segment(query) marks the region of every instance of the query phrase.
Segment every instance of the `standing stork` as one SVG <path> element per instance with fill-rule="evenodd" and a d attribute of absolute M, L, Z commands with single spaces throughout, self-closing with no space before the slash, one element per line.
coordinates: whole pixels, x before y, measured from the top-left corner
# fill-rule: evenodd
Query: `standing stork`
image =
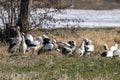
<path fill-rule="evenodd" d="M 85 39 L 83 39 L 79 46 L 76 48 L 73 54 L 76 56 L 81 55 L 79 56 L 83 56 L 85 52 Z"/>
<path fill-rule="evenodd" d="M 27 44 L 26 44 L 24 36 L 22 34 L 22 39 L 20 44 L 19 47 L 20 52 L 24 53 L 24 55 L 27 49 Z"/>
<path fill-rule="evenodd" d="M 19 47 L 22 40 L 22 36 L 20 31 L 20 27 L 18 25 L 17 27 L 17 31 L 18 37 L 17 44 Z"/>
<path fill-rule="evenodd" d="M 86 54 L 90 55 L 90 54 L 94 52 L 94 46 L 92 41 L 87 38 L 84 38 L 81 43 L 75 50 L 74 52 L 75 56 L 77 55 L 84 56 Z"/>
<path fill-rule="evenodd" d="M 20 27 L 18 25 L 16 29 L 17 33 L 17 36 L 12 38 L 10 38 L 11 42 L 9 46 L 8 51 L 10 53 L 14 53 L 12 52 L 16 51 L 17 47 L 19 49 L 21 41 L 22 41 L 22 39 L 20 31 Z"/>

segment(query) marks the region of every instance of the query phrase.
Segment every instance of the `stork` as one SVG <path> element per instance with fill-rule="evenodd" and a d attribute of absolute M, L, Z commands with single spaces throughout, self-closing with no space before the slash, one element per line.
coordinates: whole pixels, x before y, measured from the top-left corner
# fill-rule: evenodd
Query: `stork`
<path fill-rule="evenodd" d="M 25 38 L 25 41 L 27 45 L 28 47 L 30 44 L 34 39 L 32 35 L 30 34 L 23 34 Z"/>
<path fill-rule="evenodd" d="M 49 43 L 50 43 L 50 39 L 47 35 L 43 34 L 42 36 L 43 40 L 43 44 L 44 46 Z"/>
<path fill-rule="evenodd" d="M 68 47 L 72 46 L 68 43 L 64 42 L 60 42 L 58 45 L 59 50 L 60 49 L 64 47 Z"/>
<path fill-rule="evenodd" d="M 91 55 L 94 51 L 94 45 L 92 41 L 90 39 L 89 41 L 88 39 L 87 44 L 85 44 L 85 54 L 83 55 Z"/>
<path fill-rule="evenodd" d="M 75 49 L 74 54 L 76 57 L 78 55 L 83 56 L 85 52 L 85 46 L 84 48 L 85 44 L 85 39 L 83 39 L 79 46 Z"/>
<path fill-rule="evenodd" d="M 107 44 L 104 44 L 103 46 L 105 50 L 101 55 L 103 57 L 113 57 L 113 51 L 110 49 L 109 48 Z"/>
<path fill-rule="evenodd" d="M 40 46 L 43 42 L 43 40 L 41 36 L 37 36 L 39 37 L 35 37 L 37 38 L 30 42 L 30 43 L 28 47 L 28 50 L 31 50 L 32 48 L 32 53 L 33 53 L 40 48 Z"/>
<path fill-rule="evenodd" d="M 8 52 L 10 53 L 12 53 L 17 50 L 16 49 L 17 47 L 19 49 L 20 44 L 22 40 L 21 34 L 20 31 L 20 27 L 18 25 L 16 29 L 17 33 L 17 36 L 9 39 L 11 39 L 10 47 L 9 45 Z"/>
<path fill-rule="evenodd" d="M 20 51 L 21 52 L 25 54 L 25 53 L 27 49 L 27 44 L 26 44 L 24 36 L 22 34 L 22 40 L 19 47 Z"/>
<path fill-rule="evenodd" d="M 113 51 L 113 57 L 120 57 L 120 49 L 115 49 L 117 50 Z"/>
<path fill-rule="evenodd" d="M 115 45 L 110 47 L 111 52 L 112 51 L 116 51 L 114 50 L 118 49 L 118 44 L 116 42 Z"/>
<path fill-rule="evenodd" d="M 44 50 L 51 50 L 49 51 L 54 50 L 55 50 L 57 45 L 56 44 L 56 40 L 54 38 L 52 41 L 44 45 Z"/>
<path fill-rule="evenodd" d="M 104 44 L 103 46 L 105 50 L 101 55 L 103 57 L 118 57 L 116 56 L 120 57 L 120 49 L 118 49 L 118 44 L 116 42 L 115 45 L 109 48 L 107 44 Z"/>
<path fill-rule="evenodd" d="M 76 42 L 74 41 L 68 41 L 68 43 L 64 42 L 60 42 L 58 45 L 58 47 L 62 53 L 62 54 L 69 55 L 73 55 L 73 51 L 74 51 L 76 46 Z"/>

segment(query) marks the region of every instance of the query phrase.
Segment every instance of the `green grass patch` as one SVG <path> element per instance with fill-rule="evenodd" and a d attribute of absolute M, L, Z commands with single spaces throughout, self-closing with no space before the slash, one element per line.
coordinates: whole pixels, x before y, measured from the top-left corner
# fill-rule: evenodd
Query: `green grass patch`
<path fill-rule="evenodd" d="M 113 58 L 91 57 L 82 57 L 78 58 L 70 57 L 65 57 L 58 59 L 52 58 L 54 59 L 49 60 L 43 59 L 45 60 L 40 60 L 38 55 L 37 57 L 38 57 L 37 59 L 30 57 L 23 58 L 20 56 L 14 57 L 14 58 L 6 56 L 5 55 L 1 62 L 0 63 L 0 72 L 7 75 L 7 73 L 25 74 L 29 74 L 31 72 L 39 73 L 38 78 L 42 77 L 43 80 L 56 80 L 60 79 L 65 80 L 79 80 L 83 79 L 87 80 L 90 79 L 94 79 L 101 80 L 99 79 L 106 80 L 104 79 L 111 80 L 119 80 L 120 78 L 120 59 L 118 58 Z M 0 55 L 0 57 L 3 57 L 3 55 Z M 31 77 L 35 75 L 35 74 L 31 76 Z"/>

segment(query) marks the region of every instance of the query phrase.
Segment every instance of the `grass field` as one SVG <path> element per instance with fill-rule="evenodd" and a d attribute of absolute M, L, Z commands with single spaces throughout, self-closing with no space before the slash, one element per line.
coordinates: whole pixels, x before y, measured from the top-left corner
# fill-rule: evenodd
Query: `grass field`
<path fill-rule="evenodd" d="M 57 42 L 62 41 L 75 40 L 78 44 L 76 45 L 80 44 L 80 43 L 84 37 L 86 37 L 94 41 L 95 46 L 95 52 L 92 56 L 78 57 L 70 57 L 62 55 L 58 52 L 55 51 L 47 52 L 44 53 L 39 55 L 34 55 L 30 53 L 26 53 L 25 55 L 11 56 L 7 53 L 6 48 L 7 50 L 8 46 L 7 44 L 1 44 L 0 48 L 0 80 L 120 80 L 120 58 L 105 58 L 100 56 L 100 55 L 103 51 L 103 49 L 102 45 L 106 42 L 109 46 L 114 45 L 114 40 L 116 40 L 119 44 L 120 36 L 120 28 L 96 28 L 92 29 L 86 28 L 75 28 L 71 29 L 63 28 L 65 29 L 61 29 L 41 30 L 37 30 L 30 32 L 34 35 L 33 36 L 43 35 L 41 34 L 46 34 L 51 38 L 53 38 L 57 40 Z"/>

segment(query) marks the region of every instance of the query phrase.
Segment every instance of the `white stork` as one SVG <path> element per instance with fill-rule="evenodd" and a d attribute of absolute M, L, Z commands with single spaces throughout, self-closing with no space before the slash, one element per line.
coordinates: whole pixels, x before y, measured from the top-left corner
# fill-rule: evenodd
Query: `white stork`
<path fill-rule="evenodd" d="M 120 49 L 118 49 L 118 44 L 116 42 L 115 45 L 109 48 L 107 44 L 105 44 L 103 45 L 105 50 L 107 51 L 104 51 L 101 55 L 101 56 L 106 57 L 114 57 L 119 56 L 120 58 Z"/>
<path fill-rule="evenodd" d="M 94 51 L 94 45 L 92 41 L 90 40 L 89 39 L 85 45 L 85 55 L 91 55 Z"/>
<path fill-rule="evenodd" d="M 50 43 L 50 39 L 47 35 L 43 34 L 42 36 L 43 42 L 44 47 L 46 44 Z"/>
<path fill-rule="evenodd" d="M 43 40 L 41 36 L 37 36 L 39 37 L 35 37 L 37 38 L 30 42 L 30 43 L 28 47 L 28 50 L 31 50 L 32 48 L 32 53 L 34 53 L 34 51 L 38 50 L 43 42 Z"/>
<path fill-rule="evenodd" d="M 56 48 L 56 40 L 54 38 L 52 41 L 44 45 L 44 50 L 55 50 Z"/>
<path fill-rule="evenodd" d="M 111 51 L 116 51 L 114 50 L 118 49 L 118 44 L 116 42 L 115 45 L 111 47 L 110 48 Z"/>
<path fill-rule="evenodd" d="M 17 33 L 17 36 L 12 38 L 10 38 L 11 42 L 9 47 L 8 50 L 9 53 L 12 53 L 17 50 L 16 49 L 17 47 L 19 49 L 20 44 L 22 40 L 21 34 L 20 31 L 20 27 L 18 25 L 16 29 Z"/>
<path fill-rule="evenodd" d="M 85 52 L 85 46 L 84 48 L 85 44 L 85 39 L 83 39 L 79 46 L 75 49 L 74 54 L 74 55 L 78 55 L 83 56 Z"/>
<path fill-rule="evenodd" d="M 21 52 L 25 54 L 25 53 L 27 49 L 27 44 L 26 44 L 24 36 L 22 34 L 22 40 L 19 47 L 20 51 Z"/>
<path fill-rule="evenodd" d="M 115 49 L 117 50 L 113 51 L 113 57 L 120 57 L 120 49 Z"/>
<path fill-rule="evenodd" d="M 58 45 L 58 47 L 62 53 L 63 54 L 68 55 L 72 55 L 74 50 L 75 50 L 76 44 L 76 42 L 74 41 L 68 41 L 68 43 L 64 42 L 60 42 Z"/>
<path fill-rule="evenodd" d="M 106 44 L 103 45 L 103 46 L 105 50 L 101 55 L 101 56 L 106 57 L 113 57 L 113 51 L 109 49 L 108 45 Z"/>
<path fill-rule="evenodd" d="M 106 51 L 101 54 L 101 56 L 106 57 L 118 57 L 116 56 L 120 57 L 120 49 L 118 49 L 118 44 L 116 42 L 115 45 L 111 47 L 110 46 L 110 50 L 107 45 L 108 44 L 104 44 L 104 47 Z"/>

